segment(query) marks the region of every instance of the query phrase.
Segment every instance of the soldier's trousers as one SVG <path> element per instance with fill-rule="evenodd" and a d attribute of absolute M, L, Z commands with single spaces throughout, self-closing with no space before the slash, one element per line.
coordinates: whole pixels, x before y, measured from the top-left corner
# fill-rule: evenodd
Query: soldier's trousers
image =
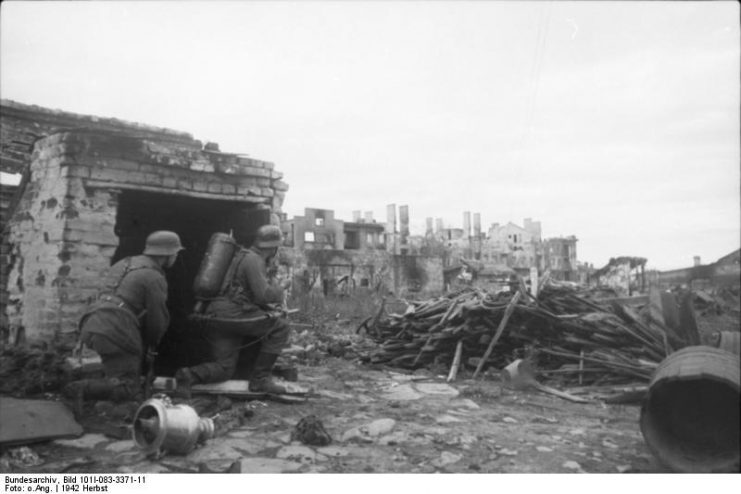
<path fill-rule="evenodd" d="M 230 379 L 235 375 L 241 349 L 257 342 L 261 345 L 260 352 L 278 355 L 287 344 L 288 340 L 290 327 L 284 317 L 275 319 L 267 319 L 263 321 L 246 323 L 240 329 L 238 334 L 219 329 L 219 322 L 210 321 L 204 329 L 207 333 L 203 336 L 210 344 L 210 361 L 188 368 L 199 383 L 223 382 Z"/>
<path fill-rule="evenodd" d="M 141 375 L 143 355 L 128 352 L 121 348 L 103 335 L 92 333 L 83 332 L 81 339 L 82 343 L 93 350 L 100 355 L 104 372 L 106 377 L 117 378 L 134 382 L 138 382 Z"/>

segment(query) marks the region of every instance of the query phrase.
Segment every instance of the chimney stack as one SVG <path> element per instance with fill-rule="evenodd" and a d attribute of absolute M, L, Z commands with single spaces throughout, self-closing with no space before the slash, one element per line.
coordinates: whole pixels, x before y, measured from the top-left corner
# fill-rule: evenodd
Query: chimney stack
<path fill-rule="evenodd" d="M 473 219 L 473 223 L 474 237 L 479 238 L 481 238 L 481 214 L 479 213 L 474 213 Z"/>
<path fill-rule="evenodd" d="M 395 204 L 387 205 L 387 234 L 392 234 L 396 233 L 396 208 Z"/>
<path fill-rule="evenodd" d="M 405 246 L 408 242 L 409 233 L 409 212 L 408 205 L 399 206 L 400 237 L 400 244 Z"/>
<path fill-rule="evenodd" d="M 373 215 L 372 211 L 367 211 L 363 214 L 365 214 L 364 218 L 366 223 L 372 223 L 373 221 Z"/>
<path fill-rule="evenodd" d="M 354 211 L 352 213 L 353 220 L 352 221 L 356 223 L 360 222 L 361 212 L 358 210 Z"/>
<path fill-rule="evenodd" d="M 471 236 L 471 212 L 467 211 L 463 213 L 463 238 L 467 238 Z"/>
<path fill-rule="evenodd" d="M 431 217 L 427 217 L 426 220 L 426 230 L 425 235 L 429 236 L 433 234 L 433 218 Z"/>

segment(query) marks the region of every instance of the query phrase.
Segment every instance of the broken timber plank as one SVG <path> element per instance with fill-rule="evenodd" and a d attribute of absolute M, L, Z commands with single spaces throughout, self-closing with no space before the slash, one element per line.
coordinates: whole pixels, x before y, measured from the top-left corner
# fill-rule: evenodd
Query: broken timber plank
<path fill-rule="evenodd" d="M 510 301 L 506 309 L 498 328 L 485 353 L 478 365 L 472 377 L 475 379 L 478 375 L 489 357 L 496 343 L 499 339 L 515 307 L 521 296 L 522 292 L 518 290 Z"/>

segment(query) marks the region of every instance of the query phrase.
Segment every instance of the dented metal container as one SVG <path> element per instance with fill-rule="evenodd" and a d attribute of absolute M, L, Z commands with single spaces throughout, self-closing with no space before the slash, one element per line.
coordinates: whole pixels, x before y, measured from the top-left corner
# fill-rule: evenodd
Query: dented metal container
<path fill-rule="evenodd" d="M 206 441 L 214 436 L 214 421 L 209 418 L 201 418 L 192 407 L 183 404 L 173 405 L 165 395 L 146 400 L 139 408 L 134 416 L 133 438 L 137 446 L 148 455 L 152 454 L 158 456 L 166 453 L 187 454 L 193 450 L 198 443 Z"/>
<path fill-rule="evenodd" d="M 671 354 L 657 368 L 651 380 L 646 398 L 641 409 L 640 427 L 648 448 L 661 463 L 674 471 L 690 473 L 739 472 L 739 387 L 741 364 L 738 355 L 708 346 L 690 346 Z"/>

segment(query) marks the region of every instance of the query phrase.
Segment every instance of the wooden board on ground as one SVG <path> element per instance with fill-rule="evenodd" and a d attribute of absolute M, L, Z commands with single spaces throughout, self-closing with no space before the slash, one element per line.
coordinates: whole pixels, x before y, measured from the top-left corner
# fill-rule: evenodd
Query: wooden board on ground
<path fill-rule="evenodd" d="M 6 446 L 28 444 L 55 439 L 80 437 L 83 433 L 83 428 L 76 422 L 70 409 L 60 402 L 41 400 L 24 400 L 7 397 L 1 397 L 0 404 L 0 445 Z"/>
<path fill-rule="evenodd" d="M 221 395 L 229 397 L 251 400 L 256 400 L 265 399 L 287 403 L 300 403 L 304 401 L 308 390 L 294 383 L 288 382 L 281 382 L 281 384 L 287 387 L 291 393 L 287 394 L 275 395 L 266 393 L 249 391 L 249 381 L 243 380 L 229 380 L 219 383 L 199 384 L 191 386 L 191 393 L 194 395 Z M 153 389 L 156 391 L 171 391 L 175 389 L 175 379 L 159 377 L 154 380 Z"/>

